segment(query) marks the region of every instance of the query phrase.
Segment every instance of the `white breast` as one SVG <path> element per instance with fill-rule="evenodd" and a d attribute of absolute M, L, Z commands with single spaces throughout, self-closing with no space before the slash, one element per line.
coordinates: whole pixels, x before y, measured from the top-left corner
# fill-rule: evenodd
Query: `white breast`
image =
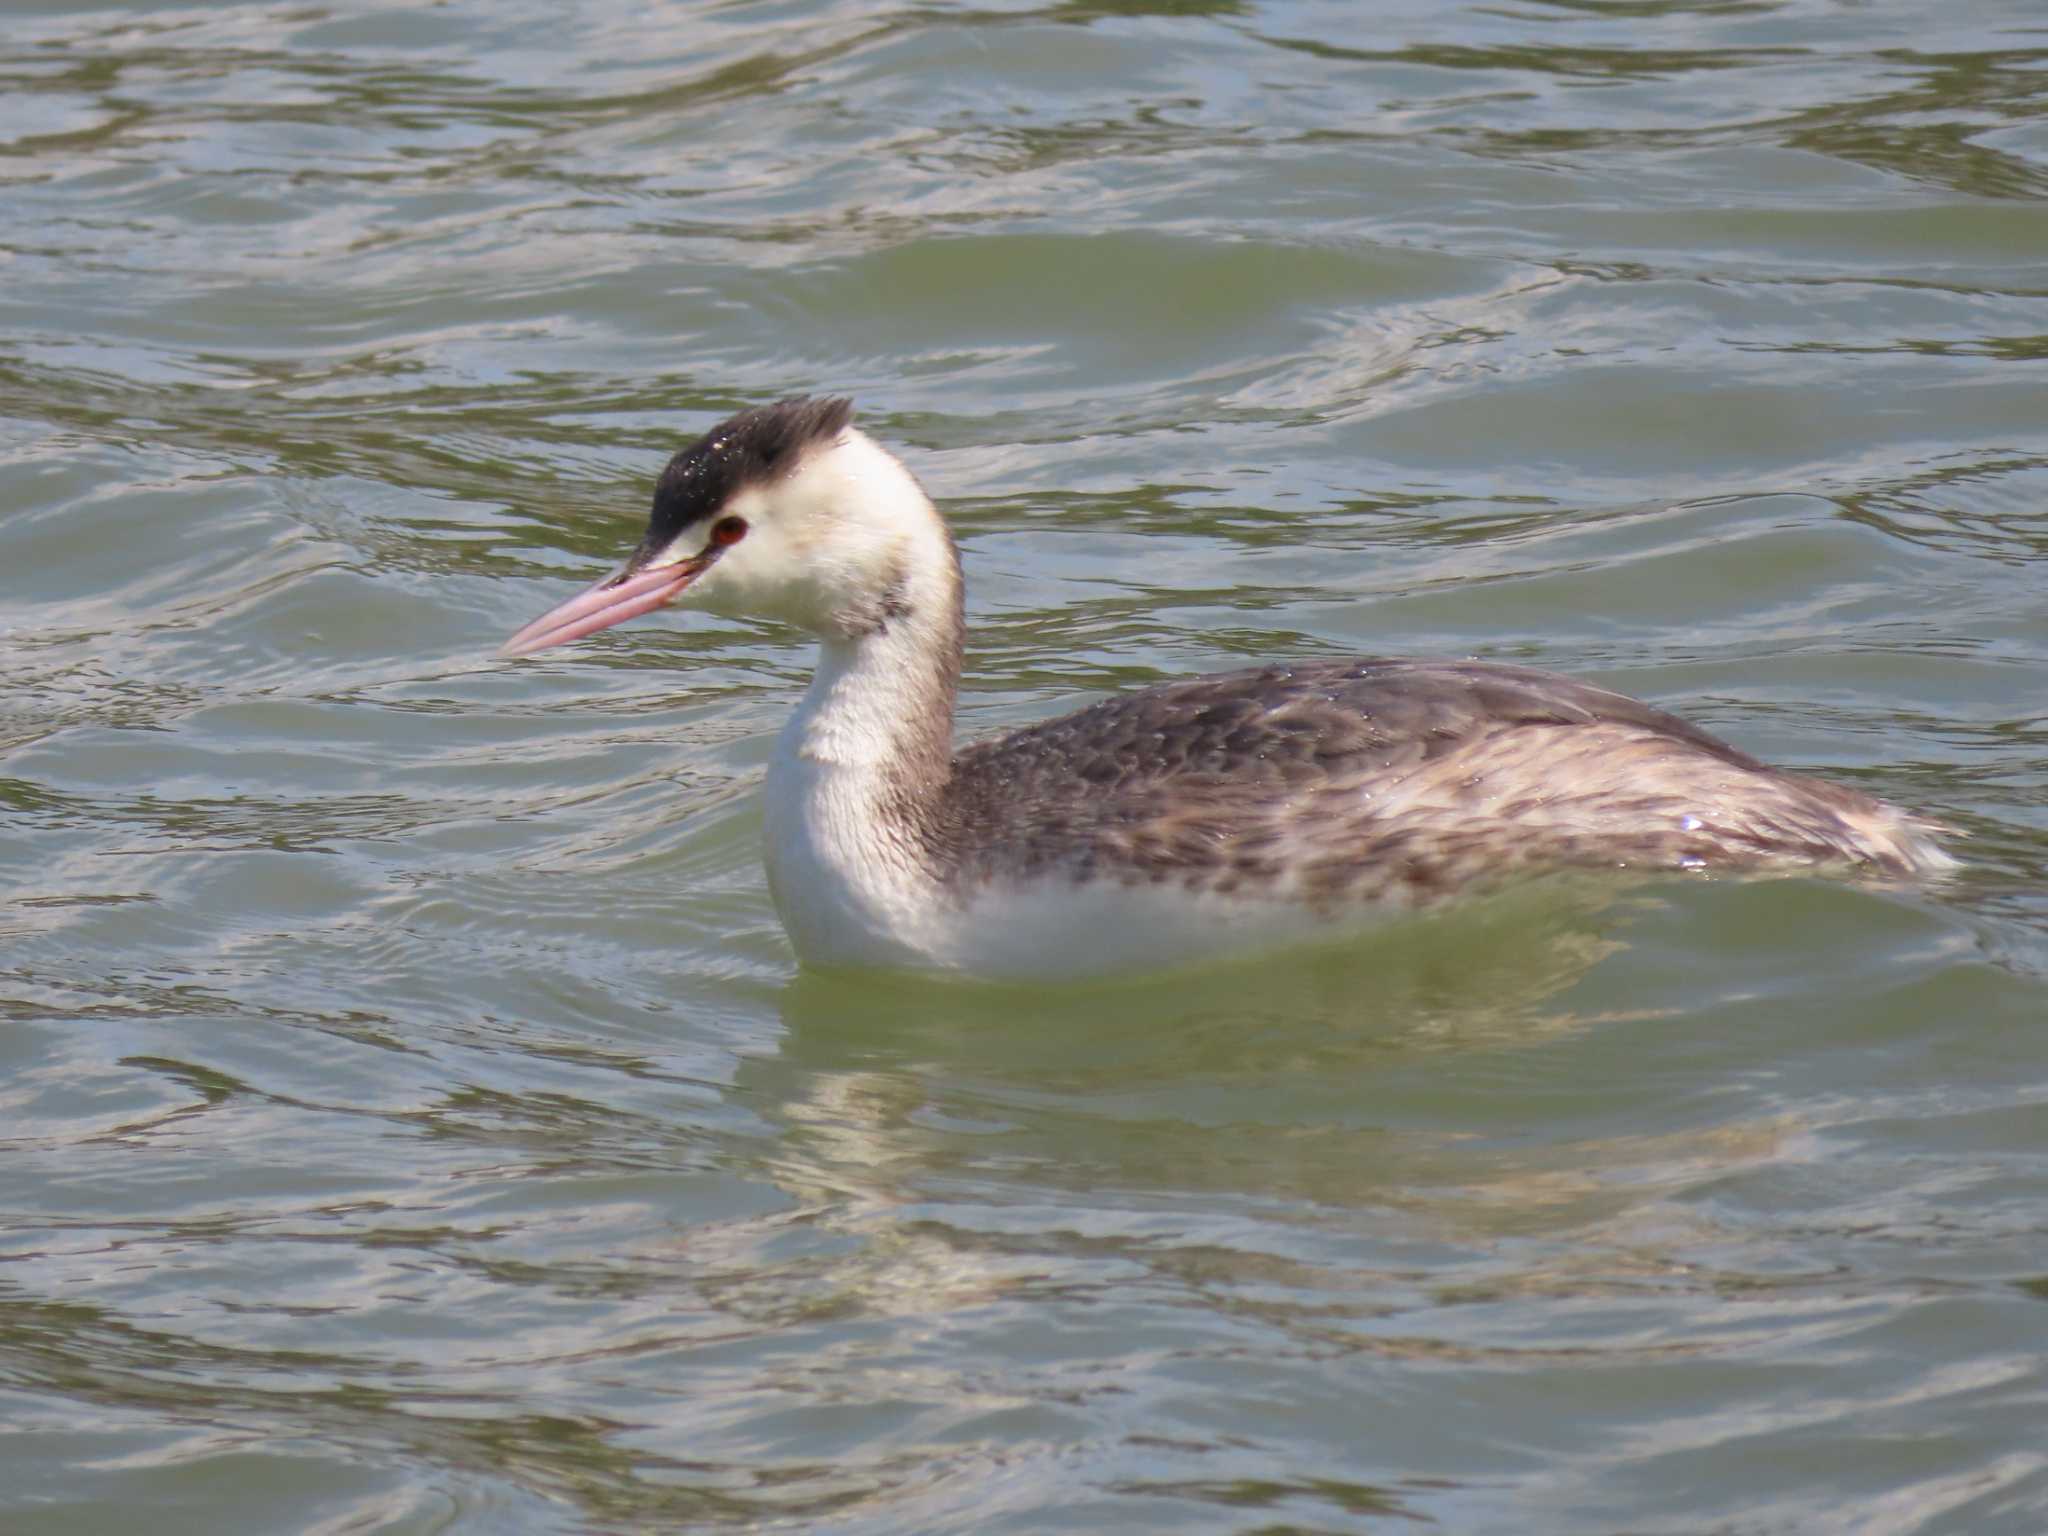
<path fill-rule="evenodd" d="M 1173 884 L 1127 884 L 1107 879 L 1076 885 L 1055 876 L 1018 884 L 994 883 L 967 898 L 943 934 L 943 949 L 926 963 L 994 979 L 1077 979 L 1133 971 L 1161 970 L 1357 931 L 1389 915 L 1355 907 L 1324 918 L 1299 901 L 1238 891 L 1226 897 Z"/>
<path fill-rule="evenodd" d="M 801 720 L 793 720 L 778 742 L 764 788 L 764 860 L 771 894 L 799 956 L 809 964 L 855 967 L 932 967 L 948 947 L 957 923 L 939 879 L 918 852 L 903 841 L 905 830 L 884 816 L 883 765 L 821 761 L 807 753 Z"/>

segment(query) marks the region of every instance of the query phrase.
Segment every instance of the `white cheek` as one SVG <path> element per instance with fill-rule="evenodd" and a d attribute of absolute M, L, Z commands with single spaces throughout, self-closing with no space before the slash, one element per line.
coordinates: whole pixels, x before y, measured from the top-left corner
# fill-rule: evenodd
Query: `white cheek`
<path fill-rule="evenodd" d="M 728 547 L 692 588 L 689 601 L 707 611 L 730 617 L 786 618 L 794 597 L 792 577 L 801 573 L 802 565 L 791 557 L 779 531 L 755 526 L 741 541 Z"/>

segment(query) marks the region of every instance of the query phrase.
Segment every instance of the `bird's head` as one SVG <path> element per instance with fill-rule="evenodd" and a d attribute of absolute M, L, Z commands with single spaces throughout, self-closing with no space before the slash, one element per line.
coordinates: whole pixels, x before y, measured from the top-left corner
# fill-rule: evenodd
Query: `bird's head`
<path fill-rule="evenodd" d="M 878 632 L 940 593 L 923 591 L 936 549 L 949 570 L 952 550 L 942 522 L 916 480 L 894 456 L 852 425 L 852 402 L 841 398 L 797 398 L 739 413 L 675 455 L 657 482 L 646 533 L 619 570 L 525 626 L 503 645 L 501 655 L 522 656 L 581 637 L 671 603 L 726 615 L 779 620 L 831 639 L 856 640 Z"/>

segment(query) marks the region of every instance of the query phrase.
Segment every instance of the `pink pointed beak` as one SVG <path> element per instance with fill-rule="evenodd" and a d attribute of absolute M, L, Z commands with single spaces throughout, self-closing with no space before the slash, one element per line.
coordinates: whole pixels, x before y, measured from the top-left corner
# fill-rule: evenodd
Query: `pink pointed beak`
<path fill-rule="evenodd" d="M 610 575 L 576 596 L 551 609 L 512 635 L 499 650 L 500 657 L 519 657 L 580 638 L 664 606 L 690 586 L 712 562 L 712 552 L 670 565 Z"/>

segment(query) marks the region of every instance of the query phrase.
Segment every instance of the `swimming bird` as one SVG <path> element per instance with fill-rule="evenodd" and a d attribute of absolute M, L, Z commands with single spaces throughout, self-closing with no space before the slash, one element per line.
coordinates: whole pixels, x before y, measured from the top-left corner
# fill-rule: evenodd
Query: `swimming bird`
<path fill-rule="evenodd" d="M 943 517 L 903 462 L 854 425 L 848 399 L 803 397 L 740 412 L 676 454 L 657 479 L 646 534 L 619 569 L 512 635 L 501 654 L 526 656 L 673 603 L 788 623 L 819 639 L 817 671 L 779 739 L 765 780 L 765 863 L 772 896 L 802 962 L 815 966 L 924 969 L 994 978 L 1061 978 L 1165 967 L 1342 931 L 1521 877 L 1568 870 L 1761 874 L 1835 870 L 1901 878 L 1952 867 L 1932 824 L 1851 788 L 1769 766 L 1684 720 L 1624 695 L 1535 669 L 1470 660 L 1342 659 L 1284 663 L 1157 684 L 955 749 L 952 732 L 964 637 L 961 561 Z"/>

